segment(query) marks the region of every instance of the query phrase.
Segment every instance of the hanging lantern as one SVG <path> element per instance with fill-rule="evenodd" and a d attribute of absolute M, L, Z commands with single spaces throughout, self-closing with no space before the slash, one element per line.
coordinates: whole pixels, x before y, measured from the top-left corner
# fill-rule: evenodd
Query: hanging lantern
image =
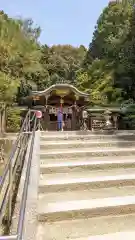
<path fill-rule="evenodd" d="M 36 111 L 36 117 L 39 119 L 43 118 L 42 117 L 42 112 L 40 111 Z"/>
<path fill-rule="evenodd" d="M 77 105 L 76 101 L 75 100 L 74 106 L 76 109 Z"/>
<path fill-rule="evenodd" d="M 78 100 L 79 100 L 79 96 L 77 95 L 75 95 L 75 99 Z"/>
<path fill-rule="evenodd" d="M 63 104 L 64 102 L 63 98 L 60 99 L 60 104 Z"/>

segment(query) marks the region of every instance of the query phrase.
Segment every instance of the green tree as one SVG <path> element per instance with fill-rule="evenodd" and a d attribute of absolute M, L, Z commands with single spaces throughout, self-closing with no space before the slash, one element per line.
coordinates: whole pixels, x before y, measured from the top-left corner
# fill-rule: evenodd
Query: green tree
<path fill-rule="evenodd" d="M 83 66 L 88 75 L 87 80 L 87 86 L 85 87 L 91 88 L 92 96 L 105 96 L 104 100 L 107 99 L 107 102 L 120 102 L 128 98 L 132 98 L 133 96 L 132 92 L 133 88 L 133 65 L 134 59 L 133 55 L 134 49 L 133 37 L 130 36 L 134 34 L 134 23 L 133 25 L 134 7 L 135 1 L 121 0 L 123 1 L 111 1 L 108 5 L 103 11 L 98 20 L 93 36 L 92 42 L 90 43 L 88 51 L 85 58 L 83 62 Z"/>

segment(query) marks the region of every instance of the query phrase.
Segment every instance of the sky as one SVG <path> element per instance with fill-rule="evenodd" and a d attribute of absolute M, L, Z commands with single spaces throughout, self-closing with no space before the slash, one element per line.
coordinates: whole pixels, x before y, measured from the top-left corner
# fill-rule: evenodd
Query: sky
<path fill-rule="evenodd" d="M 42 32 L 40 38 L 40 43 L 49 45 L 57 44 L 70 44 L 74 46 L 78 46 L 84 44 L 87 48 L 92 38 L 93 33 L 97 20 L 103 9 L 111 0 L 0 0 L 0 9 L 2 10 L 10 16 L 13 17 L 32 18 L 32 19 L 36 25 L 41 27 Z"/>

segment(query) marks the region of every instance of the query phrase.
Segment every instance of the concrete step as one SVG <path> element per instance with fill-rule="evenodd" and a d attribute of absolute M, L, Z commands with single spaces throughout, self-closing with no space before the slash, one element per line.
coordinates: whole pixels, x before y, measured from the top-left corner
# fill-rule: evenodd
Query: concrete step
<path fill-rule="evenodd" d="M 74 201 L 54 202 L 49 203 L 45 204 L 45 201 L 39 201 L 38 208 L 38 220 L 41 221 L 59 221 L 72 219 L 83 218 L 89 218 L 101 216 L 118 215 L 122 213 L 125 214 L 131 213 L 135 213 L 135 195 L 133 196 L 126 196 L 109 198 L 93 199 L 80 200 Z"/>
<path fill-rule="evenodd" d="M 37 234 L 36 239 L 39 240 L 44 240 L 44 239 L 48 240 L 52 239 L 59 240 L 108 240 L 114 240 L 129 239 L 133 240 L 135 237 L 135 225 L 134 227 L 135 216 L 134 214 L 131 214 L 127 215 L 113 216 L 85 219 L 70 220 L 66 221 L 58 222 L 46 223 L 40 222 L 37 228 Z"/>
<path fill-rule="evenodd" d="M 102 135 L 102 134 L 107 135 L 118 134 L 116 133 L 120 134 L 123 134 L 123 131 L 113 131 L 115 130 L 110 131 L 106 131 L 98 130 L 100 131 L 95 131 L 85 130 L 87 131 L 82 130 L 79 130 L 75 131 L 41 131 L 41 135 L 44 136 L 64 136 L 68 134 L 70 136 L 81 135 L 79 136 L 88 135 Z M 124 131 L 124 134 L 134 134 L 135 132 L 131 131 L 130 132 Z"/>
<path fill-rule="evenodd" d="M 62 135 L 60 136 L 68 134 L 69 135 L 135 135 L 135 130 L 98 130 L 94 131 L 86 130 L 78 130 L 76 131 L 41 131 L 41 135 L 44 136 L 50 135 L 49 136 L 53 135 L 51 136 L 56 135 Z"/>
<path fill-rule="evenodd" d="M 135 237 L 135 231 L 129 232 L 128 231 L 126 232 L 122 231 L 124 232 L 119 232 L 115 233 L 107 234 L 100 236 L 101 235 L 86 237 L 87 238 L 82 238 L 70 239 L 73 240 L 121 240 L 122 238 L 129 239 L 127 238 L 132 239 L 134 239 Z"/>
<path fill-rule="evenodd" d="M 96 170 L 101 170 L 117 168 L 135 168 L 135 157 L 131 158 L 113 158 L 115 157 L 108 159 L 100 158 L 83 160 L 81 159 L 72 159 L 72 161 L 68 161 L 64 162 L 62 161 L 60 162 L 58 158 L 58 160 L 54 162 L 53 160 L 47 162 L 46 159 L 42 161 L 41 160 L 40 169 L 40 173 L 45 174 L 58 173 L 62 173 L 75 172 L 89 170 L 91 171 Z"/>
<path fill-rule="evenodd" d="M 112 156 L 90 157 L 84 157 L 72 158 L 68 159 L 64 158 L 65 159 L 59 158 L 60 157 L 53 159 L 55 158 L 50 159 L 44 158 L 44 154 L 43 157 L 41 153 L 40 166 L 41 164 L 41 166 L 45 164 L 59 164 L 63 163 L 68 164 L 70 162 L 88 162 L 89 164 L 89 161 L 94 161 L 92 162 L 97 161 L 95 162 L 100 161 L 106 161 L 111 160 L 113 162 L 115 160 L 125 161 L 130 160 L 134 161 L 135 157 L 134 155 L 128 156 Z"/>
<path fill-rule="evenodd" d="M 91 149 L 90 148 L 74 149 L 60 149 L 56 150 L 56 148 L 54 151 L 50 150 L 51 151 L 47 150 L 40 151 L 40 158 L 43 159 L 43 158 L 50 159 L 63 158 L 61 159 L 66 160 L 70 158 L 87 157 L 94 157 L 111 156 L 130 156 L 135 155 L 135 147 L 122 148 L 118 147 L 106 148 L 102 148 L 102 149 L 99 147 Z"/>
<path fill-rule="evenodd" d="M 68 141 L 81 140 L 88 140 L 90 141 L 101 140 L 99 141 L 104 140 L 109 140 L 113 139 L 117 141 L 120 140 L 126 140 L 131 141 L 129 140 L 135 141 L 135 134 L 125 134 L 127 133 L 119 134 L 110 135 L 100 134 L 101 135 L 97 134 L 88 134 L 84 135 L 76 134 L 73 135 L 66 133 L 64 135 L 60 134 L 56 135 L 57 134 L 53 135 L 52 134 L 48 135 L 41 135 L 41 141 L 50 141 L 48 142 L 53 141 L 63 141 L 70 140 Z"/>
<path fill-rule="evenodd" d="M 135 169 L 131 168 L 126 168 L 128 169 L 109 169 L 102 171 L 102 170 L 73 172 L 65 173 L 44 174 L 40 175 L 39 186 L 39 192 L 41 193 L 54 192 L 60 192 L 67 191 L 72 190 L 70 191 L 77 190 L 83 190 L 95 188 L 105 188 L 113 186 L 134 186 L 135 184 Z"/>
<path fill-rule="evenodd" d="M 99 240 L 93 237 L 101 236 L 101 240 L 114 240 L 129 239 L 127 238 L 102 238 L 105 236 L 109 235 L 113 235 L 119 232 L 119 234 L 125 233 L 125 237 L 129 234 L 130 238 L 128 238 L 132 240 L 135 239 L 131 237 L 130 233 L 134 235 L 135 229 L 135 214 L 121 215 L 115 216 L 98 217 L 92 218 L 80 219 L 63 221 L 59 222 L 46 223 L 42 222 L 39 223 L 37 229 L 37 234 L 36 239 L 39 240 L 44 240 L 44 239 L 48 240 L 52 239 L 59 240 L 75 240 L 80 238 L 88 240 L 91 236 L 91 240 Z"/>
<path fill-rule="evenodd" d="M 59 202 L 74 201 L 90 199 L 94 199 L 109 198 L 115 197 L 130 196 L 135 196 L 135 186 L 123 186 L 125 187 L 118 186 L 114 186 L 116 187 L 105 188 L 101 188 L 82 190 L 69 191 L 63 192 L 43 193 L 39 194 L 38 201 L 39 199 L 39 204 L 44 205 L 42 204 L 47 204 L 53 202 Z"/>
<path fill-rule="evenodd" d="M 124 232 L 119 232 L 115 233 L 107 234 L 100 236 L 100 235 L 83 238 L 82 238 L 70 239 L 72 240 L 121 240 L 122 238 L 125 239 L 123 238 L 128 239 L 134 239 L 135 237 L 135 231 L 130 232 L 128 231 L 126 232 L 122 231 Z"/>
<path fill-rule="evenodd" d="M 80 140 L 82 141 L 79 140 L 75 141 L 65 141 L 47 142 L 41 141 L 40 145 L 40 149 L 43 150 L 56 149 L 67 149 L 80 148 L 85 147 L 85 148 L 102 147 L 131 147 L 135 147 L 135 141 L 117 141 L 113 140 L 105 141 L 92 141 L 94 142 L 87 140 L 89 141 L 84 140 L 86 141 Z"/>

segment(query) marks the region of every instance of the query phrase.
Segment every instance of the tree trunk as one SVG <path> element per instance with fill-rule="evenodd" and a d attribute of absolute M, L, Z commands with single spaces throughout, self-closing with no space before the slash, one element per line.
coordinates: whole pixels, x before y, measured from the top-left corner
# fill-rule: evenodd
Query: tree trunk
<path fill-rule="evenodd" d="M 3 107 L 1 121 L 1 131 L 3 135 L 5 133 L 6 119 L 6 106 L 4 105 Z"/>
<path fill-rule="evenodd" d="M 2 110 L 0 110 L 0 136 L 2 133 Z"/>

